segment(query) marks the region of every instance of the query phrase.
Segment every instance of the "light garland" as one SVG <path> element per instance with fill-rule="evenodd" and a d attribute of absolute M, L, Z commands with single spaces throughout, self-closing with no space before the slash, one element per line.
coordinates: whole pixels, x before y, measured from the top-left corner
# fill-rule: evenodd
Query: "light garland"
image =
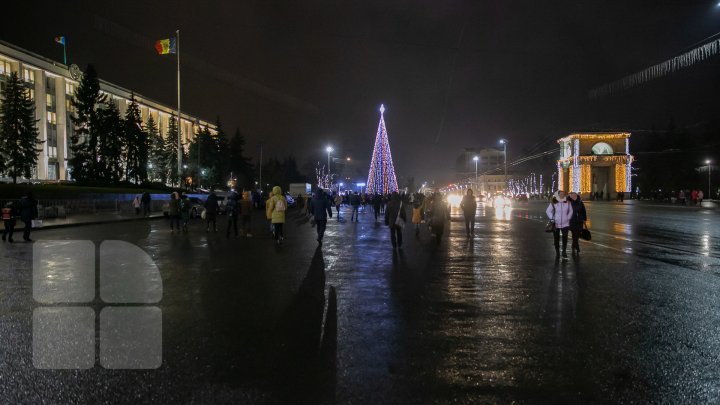
<path fill-rule="evenodd" d="M 381 105 L 380 111 L 381 115 L 373 151 L 367 182 L 367 192 L 371 194 L 379 193 L 382 194 L 388 194 L 392 192 L 398 191 L 398 186 L 391 154 L 387 132 L 384 120 L 384 105 Z"/>
<path fill-rule="evenodd" d="M 622 192 L 626 191 L 627 181 L 626 169 L 625 165 L 619 164 L 615 166 L 615 188 L 616 192 Z"/>
<path fill-rule="evenodd" d="M 591 166 L 589 165 L 585 164 L 580 166 L 581 168 L 581 178 L 580 193 L 587 193 L 591 192 L 592 187 Z"/>
<path fill-rule="evenodd" d="M 604 140 L 623 139 L 627 139 L 632 135 L 629 133 L 573 133 L 566 137 L 562 138 L 557 141 L 558 143 L 567 142 L 571 140 L 588 140 L 595 141 Z"/>
<path fill-rule="evenodd" d="M 560 163 L 558 162 L 557 166 L 558 176 L 558 185 L 557 190 L 564 190 L 564 182 L 563 169 Z"/>

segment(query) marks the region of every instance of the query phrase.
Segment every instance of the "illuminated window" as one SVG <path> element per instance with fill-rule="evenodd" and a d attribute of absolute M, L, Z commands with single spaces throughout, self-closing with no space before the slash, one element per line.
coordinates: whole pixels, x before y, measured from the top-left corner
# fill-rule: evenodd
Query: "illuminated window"
<path fill-rule="evenodd" d="M 592 153 L 595 155 L 611 155 L 614 153 L 612 147 L 608 144 L 604 142 L 599 142 L 592 146 Z"/>
<path fill-rule="evenodd" d="M 34 84 L 35 82 L 35 71 L 31 70 L 32 69 L 25 68 L 23 71 L 23 78 L 25 82 Z"/>
<path fill-rule="evenodd" d="M 71 96 L 74 95 L 75 89 L 75 88 L 74 84 L 70 82 L 66 82 L 65 85 L 65 92 L 66 94 Z"/>
<path fill-rule="evenodd" d="M 5 60 L 0 60 L 0 75 L 7 75 L 9 76 L 11 72 L 11 67 L 9 62 Z"/>
<path fill-rule="evenodd" d="M 55 125 L 56 125 L 57 120 L 56 118 L 56 114 L 55 112 L 47 111 L 47 119 L 48 123 Z"/>

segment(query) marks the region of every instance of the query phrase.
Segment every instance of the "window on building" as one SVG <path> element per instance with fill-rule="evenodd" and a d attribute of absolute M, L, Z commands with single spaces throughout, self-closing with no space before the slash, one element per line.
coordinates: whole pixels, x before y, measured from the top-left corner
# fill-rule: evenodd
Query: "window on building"
<path fill-rule="evenodd" d="M 25 82 L 33 84 L 35 83 L 35 71 L 28 68 L 24 68 L 23 71 L 23 78 Z"/>
<path fill-rule="evenodd" d="M 47 76 L 46 79 L 46 88 L 50 93 L 51 89 L 53 93 L 54 92 L 55 86 L 55 78 L 50 76 Z"/>
<path fill-rule="evenodd" d="M 0 75 L 2 75 L 9 76 L 11 72 L 11 67 L 10 62 L 6 61 L 7 60 L 0 59 Z"/>
<path fill-rule="evenodd" d="M 57 172 L 58 172 L 57 168 L 57 164 L 49 164 L 48 167 L 48 180 L 57 180 Z"/>
<path fill-rule="evenodd" d="M 33 88 L 29 88 L 31 89 L 28 89 L 28 95 L 30 99 L 31 100 L 35 100 L 35 90 Z"/>
<path fill-rule="evenodd" d="M 595 155 L 612 155 L 613 151 L 612 147 L 608 144 L 604 142 L 599 142 L 592 146 L 592 153 Z"/>
<path fill-rule="evenodd" d="M 47 122 L 56 126 L 57 122 L 56 112 L 48 111 L 47 112 Z"/>

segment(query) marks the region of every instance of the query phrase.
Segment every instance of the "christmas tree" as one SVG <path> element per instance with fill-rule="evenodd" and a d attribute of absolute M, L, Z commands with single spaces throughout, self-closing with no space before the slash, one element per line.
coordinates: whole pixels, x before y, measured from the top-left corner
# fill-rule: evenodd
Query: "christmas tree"
<path fill-rule="evenodd" d="M 380 194 L 386 194 L 397 191 L 398 189 L 388 138 L 388 136 L 384 120 L 384 104 L 380 108 L 381 115 L 376 137 L 367 183 L 367 192 L 371 194 L 379 193 Z"/>

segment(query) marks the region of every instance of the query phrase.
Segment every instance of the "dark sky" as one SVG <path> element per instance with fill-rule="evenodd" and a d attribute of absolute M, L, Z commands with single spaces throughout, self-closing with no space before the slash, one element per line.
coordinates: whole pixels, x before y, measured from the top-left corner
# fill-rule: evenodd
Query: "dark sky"
<path fill-rule="evenodd" d="M 187 62 L 183 70 L 183 110 L 213 121 L 218 114 L 230 134 L 238 126 L 247 138 L 249 152 L 254 155 L 258 142 L 265 143 L 265 156 L 295 155 L 301 164 L 310 158 L 325 159 L 324 147 L 331 143 L 342 156 L 350 156 L 365 177 L 377 126 L 379 103 L 387 105 L 386 118 L 397 173 L 421 180 L 448 180 L 455 159 L 464 147 L 495 146 L 500 137 L 509 139 L 509 161 L 519 157 L 542 141 L 557 138 L 577 129 L 646 129 L 653 125 L 665 127 L 672 118 L 681 128 L 713 119 L 718 110 L 716 97 L 720 74 L 717 58 L 635 89 L 596 101 L 588 100 L 588 90 L 686 51 L 690 45 L 720 31 L 720 10 L 713 1 L 584 1 L 429 1 L 421 0 L 305 1 L 269 0 L 247 1 L 121 1 L 33 2 L 32 7 L 17 1 L 4 4 L 0 38 L 45 56 L 61 60 L 63 50 L 51 40 L 55 35 L 66 35 L 70 62 L 82 66 L 93 62 L 102 78 L 167 104 L 175 105 L 175 59 L 156 55 L 152 43 L 181 29 L 181 57 Z M 545 151 L 553 146 L 547 142 L 539 148 Z"/>

